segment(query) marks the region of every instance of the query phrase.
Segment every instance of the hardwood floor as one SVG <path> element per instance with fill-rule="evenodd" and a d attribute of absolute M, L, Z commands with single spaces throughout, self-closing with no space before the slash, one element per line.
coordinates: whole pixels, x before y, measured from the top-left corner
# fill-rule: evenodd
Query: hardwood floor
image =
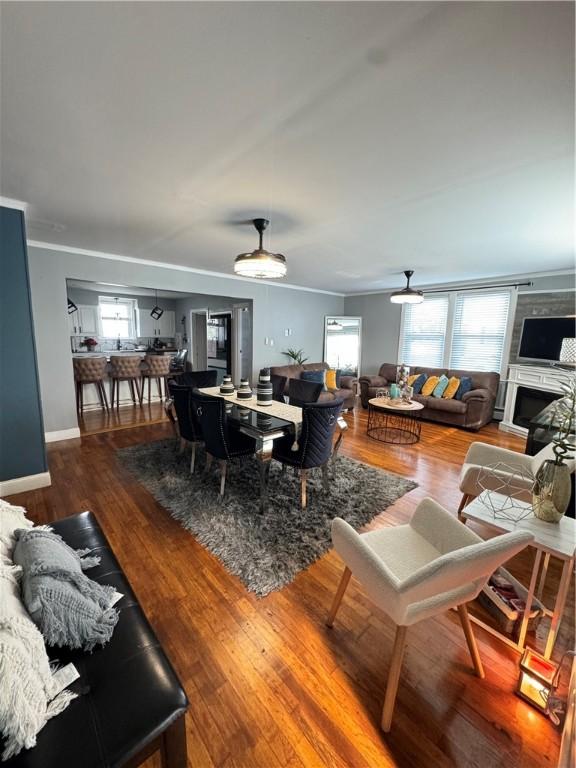
<path fill-rule="evenodd" d="M 464 766 L 520 768 L 556 765 L 560 735 L 550 722 L 514 694 L 520 656 L 480 629 L 475 630 L 487 678 L 476 678 L 456 612 L 410 627 L 391 733 L 384 735 L 379 725 L 394 636 L 394 625 L 374 607 L 353 578 L 332 630 L 324 624 L 344 567 L 332 551 L 280 591 L 258 600 L 185 530 L 115 461 L 115 449 L 172 435 L 168 423 L 158 424 L 95 434 L 48 446 L 52 487 L 14 496 L 9 500 L 27 507 L 32 518 L 40 524 L 90 508 L 97 516 L 179 675 L 191 700 L 187 720 L 189 766 L 195 768 L 250 766 L 265 768 L 329 766 L 334 768 Z M 522 440 L 499 432 L 493 424 L 477 435 L 424 422 L 419 445 L 393 448 L 367 438 L 365 411 L 346 417 L 350 426 L 341 453 L 414 479 L 420 485 L 373 520 L 372 527 L 405 522 L 421 499 L 430 495 L 455 513 L 460 497 L 457 485 L 458 472 L 469 443 L 476 439 L 522 450 Z M 556 655 L 573 644 L 573 613 L 571 608 L 561 628 Z M 516 558 L 509 569 L 525 581 L 532 561 L 529 549 Z M 560 570 L 552 566 L 546 591 L 554 590 Z M 529 641 L 541 644 L 542 628 Z M 160 764 L 152 758 L 145 767 L 156 768 Z"/>

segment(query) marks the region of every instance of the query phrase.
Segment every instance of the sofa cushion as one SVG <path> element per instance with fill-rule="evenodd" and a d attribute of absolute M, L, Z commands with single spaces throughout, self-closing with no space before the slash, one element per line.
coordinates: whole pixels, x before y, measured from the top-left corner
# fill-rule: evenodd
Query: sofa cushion
<path fill-rule="evenodd" d="M 448 384 L 442 396 L 446 399 L 453 399 L 455 396 L 460 384 L 460 380 L 458 377 L 452 376 L 449 380 Z"/>
<path fill-rule="evenodd" d="M 326 390 L 326 370 L 306 370 L 301 373 L 300 380 L 307 381 L 315 383 L 320 383 L 323 385 L 323 389 Z"/>
<path fill-rule="evenodd" d="M 463 395 L 472 390 L 472 381 L 471 377 L 463 376 L 460 381 L 460 384 L 456 393 L 454 397 L 457 400 L 462 400 Z"/>
<path fill-rule="evenodd" d="M 421 392 L 422 396 L 431 396 L 440 379 L 440 376 L 430 376 L 426 381 L 423 386 Z"/>
<path fill-rule="evenodd" d="M 449 381 L 448 377 L 443 374 L 439 379 L 437 384 L 432 394 L 436 398 L 441 398 L 445 390 L 448 385 Z"/>
<path fill-rule="evenodd" d="M 431 410 L 441 411 L 464 414 L 467 410 L 467 404 L 454 399 L 448 399 L 433 397 L 428 397 L 425 406 Z"/>

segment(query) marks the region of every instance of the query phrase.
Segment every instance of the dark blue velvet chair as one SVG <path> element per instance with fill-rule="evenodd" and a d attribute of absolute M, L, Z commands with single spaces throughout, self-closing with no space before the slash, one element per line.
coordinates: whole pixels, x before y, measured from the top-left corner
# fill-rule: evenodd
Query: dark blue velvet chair
<path fill-rule="evenodd" d="M 255 440 L 235 429 L 229 429 L 226 418 L 225 409 L 226 402 L 221 398 L 206 395 L 194 390 L 192 394 L 192 405 L 195 416 L 201 426 L 207 457 L 205 471 L 210 469 L 213 458 L 218 458 L 221 470 L 220 496 L 224 495 L 228 462 L 232 459 L 255 454 L 256 448 Z"/>
<path fill-rule="evenodd" d="M 324 387 L 322 383 L 312 382 L 300 379 L 290 379 L 288 383 L 288 392 L 289 404 L 302 408 L 305 404 L 317 402 Z"/>
<path fill-rule="evenodd" d="M 190 467 L 190 473 L 194 472 L 196 458 L 197 446 L 203 443 L 202 427 L 195 414 L 192 401 L 193 393 L 192 387 L 183 385 L 171 379 L 168 384 L 170 399 L 166 407 L 166 412 L 177 432 L 180 442 L 180 451 L 184 450 L 186 443 L 191 443 L 192 451 Z M 174 412 L 177 418 L 174 419 Z"/>
<path fill-rule="evenodd" d="M 333 452 L 333 437 L 338 418 L 343 406 L 343 400 L 339 399 L 320 403 L 304 404 L 303 409 L 303 418 L 297 451 L 292 450 L 294 439 L 292 435 L 277 439 L 274 443 L 272 457 L 281 463 L 283 468 L 290 466 L 300 471 L 301 499 L 301 507 L 305 510 L 307 503 L 307 474 L 310 469 L 318 467 L 322 469 L 324 491 L 329 492 L 328 464 Z"/>

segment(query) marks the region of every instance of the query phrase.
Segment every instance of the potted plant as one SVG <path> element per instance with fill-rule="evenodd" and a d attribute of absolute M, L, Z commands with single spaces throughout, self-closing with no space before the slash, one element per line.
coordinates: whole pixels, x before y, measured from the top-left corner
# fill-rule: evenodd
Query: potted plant
<path fill-rule="evenodd" d="M 561 520 L 569 505 L 571 494 L 570 468 L 566 462 L 574 458 L 576 448 L 574 432 L 575 426 L 576 394 L 576 377 L 560 383 L 564 394 L 557 402 L 548 424 L 555 430 L 552 438 L 554 458 L 545 460 L 537 471 L 533 488 L 533 508 L 535 516 L 544 521 L 557 523 Z"/>
<path fill-rule="evenodd" d="M 85 337 L 80 343 L 80 347 L 86 347 L 88 352 L 93 352 L 98 343 L 98 341 L 93 338 L 89 337 Z"/>
<path fill-rule="evenodd" d="M 289 359 L 293 361 L 293 364 L 301 365 L 305 363 L 309 358 L 305 357 L 302 349 L 297 350 L 290 348 L 282 352 L 282 354 L 286 355 Z"/>

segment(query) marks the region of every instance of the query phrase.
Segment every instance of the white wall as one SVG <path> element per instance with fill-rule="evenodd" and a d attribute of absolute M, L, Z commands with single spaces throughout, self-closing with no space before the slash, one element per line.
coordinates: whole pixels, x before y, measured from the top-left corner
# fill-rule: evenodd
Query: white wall
<path fill-rule="evenodd" d="M 253 376 L 262 366 L 284 364 L 286 359 L 281 352 L 286 346 L 302 347 L 310 361 L 323 360 L 324 316 L 342 314 L 345 300 L 340 296 L 217 276 L 178 269 L 43 248 L 29 244 L 29 262 L 33 313 L 38 357 L 40 383 L 46 432 L 65 430 L 77 427 L 72 367 L 66 309 L 66 279 L 111 282 L 152 288 L 234 297 L 253 301 Z M 292 328 L 292 335 L 287 339 L 284 335 L 284 328 Z M 274 346 L 265 345 L 265 338 L 274 339 Z"/>
<path fill-rule="evenodd" d="M 381 364 L 385 362 L 397 362 L 397 358 L 401 317 L 401 305 L 390 303 L 390 293 L 375 293 L 354 295 L 345 297 L 345 315 L 363 317 L 362 334 L 362 357 L 361 372 L 367 375 L 376 374 Z M 550 293 L 575 290 L 575 274 L 559 274 L 555 275 L 515 277 L 511 279 L 505 278 L 489 281 L 495 284 L 532 281 L 533 286 L 521 286 L 518 290 L 519 294 L 535 292 Z M 443 291 L 441 289 L 455 286 L 448 285 L 444 286 L 434 286 L 434 290 Z M 467 284 L 482 286 L 482 281 Z"/>

